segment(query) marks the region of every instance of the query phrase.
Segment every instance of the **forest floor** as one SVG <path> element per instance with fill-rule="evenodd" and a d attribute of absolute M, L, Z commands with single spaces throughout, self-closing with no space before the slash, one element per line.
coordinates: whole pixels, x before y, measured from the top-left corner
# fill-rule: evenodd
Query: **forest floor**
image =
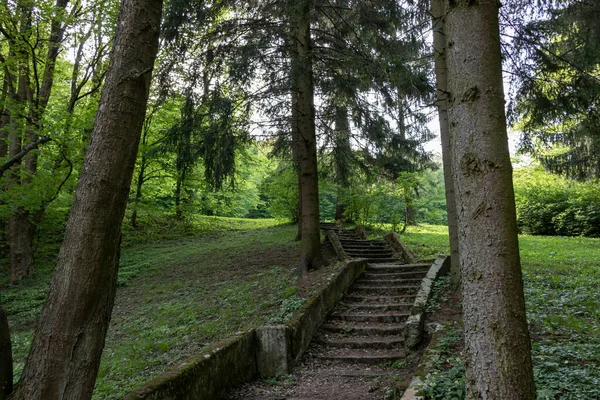
<path fill-rule="evenodd" d="M 539 399 L 559 399 L 563 400 L 600 399 L 600 287 L 600 239 L 579 237 L 552 237 L 521 235 L 519 239 L 528 320 L 530 329 L 535 380 Z M 464 365 L 462 339 L 462 330 L 459 318 L 448 318 L 455 321 L 447 336 L 441 340 L 436 350 L 441 354 L 436 373 L 430 376 L 426 392 L 432 399 L 463 398 L 451 393 L 461 393 L 460 386 L 464 387 Z M 401 239 L 422 259 L 448 252 L 447 228 L 443 226 L 422 225 L 417 227 L 410 227 Z M 387 227 L 383 226 L 380 231 L 387 232 Z"/>
<path fill-rule="evenodd" d="M 116 303 L 94 395 L 95 400 L 118 398 L 185 358 L 212 343 L 247 327 L 258 326 L 299 306 L 311 287 L 297 289 L 293 270 L 299 257 L 299 246 L 293 239 L 297 228 L 274 220 L 261 220 L 203 217 L 182 223 L 167 219 L 143 222 L 153 229 L 125 227 Z M 531 333 L 535 376 L 539 399 L 599 399 L 600 392 L 600 239 L 521 236 L 520 241 L 528 317 Z M 36 251 L 36 277 L 15 287 L 3 287 L 1 301 L 9 315 L 17 377 L 26 358 L 37 316 L 46 297 L 53 264 L 62 236 L 59 225 L 40 231 L 41 242 Z M 438 349 L 443 356 L 437 372 L 430 377 L 433 384 L 449 393 L 464 384 L 460 323 L 456 323 Z M 401 238 L 419 258 L 426 259 L 448 252 L 447 227 L 422 225 L 409 228 Z M 439 320 L 458 320 L 455 295 L 440 286 L 437 303 L 452 305 L 428 310 Z M 313 276 L 311 285 L 318 285 L 331 271 L 325 268 Z M 7 259 L 0 259 L 0 280 L 7 282 Z M 375 236 L 392 228 L 383 226 Z"/>
<path fill-rule="evenodd" d="M 297 288 L 294 271 L 299 259 L 299 244 L 293 240 L 298 228 L 272 220 L 251 220 L 206 217 L 188 223 L 178 223 L 168 219 L 158 225 L 163 232 L 155 232 L 155 228 L 135 230 L 126 226 L 120 264 L 117 295 L 93 399 L 113 399 L 118 398 L 211 344 L 245 328 L 259 326 L 302 304 L 303 298 L 329 276 L 332 266 L 315 271 L 303 288 Z M 36 277 L 17 286 L 2 288 L 2 302 L 9 316 L 17 380 L 22 368 L 30 346 L 36 319 L 47 294 L 53 261 L 60 242 L 60 232 L 55 232 L 57 243 L 43 243 L 39 250 Z M 3 272 L 7 270 L 6 260 L 0 260 Z M 8 281 L 6 271 L 0 279 Z M 281 310 L 284 303 L 288 310 Z"/>

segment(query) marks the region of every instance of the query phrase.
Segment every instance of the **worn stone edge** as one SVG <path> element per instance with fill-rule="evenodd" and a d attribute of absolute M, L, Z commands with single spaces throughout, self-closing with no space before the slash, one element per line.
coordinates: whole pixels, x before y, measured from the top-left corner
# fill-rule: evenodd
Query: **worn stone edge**
<path fill-rule="evenodd" d="M 267 329 L 271 328 L 275 330 L 285 329 L 290 332 L 286 337 L 288 341 L 285 346 L 279 346 L 279 348 L 285 347 L 286 354 L 292 354 L 288 366 L 277 373 L 282 374 L 291 372 L 291 370 L 300 360 L 318 329 L 325 320 L 327 316 L 351 285 L 365 270 L 367 263 L 367 259 L 352 259 L 344 262 L 335 276 L 331 277 L 327 285 L 322 288 L 307 300 L 304 304 L 290 319 L 287 324 L 268 327 L 263 327 L 259 329 Z M 258 371 L 262 378 L 269 378 L 264 374 L 260 374 L 263 369 L 259 364 Z M 261 359 L 260 354 L 257 358 Z"/>
<path fill-rule="evenodd" d="M 284 355 L 275 355 L 289 359 L 288 365 L 277 373 L 288 373 L 302 357 L 314 335 L 329 313 L 354 281 L 365 271 L 367 259 L 352 259 L 344 262 L 326 285 L 308 299 L 302 307 L 292 316 L 287 324 L 269 327 L 265 326 L 245 331 L 211 345 L 205 350 L 170 369 L 124 396 L 121 400 L 146 400 L 216 398 L 232 387 L 261 375 L 259 369 L 258 361 L 260 357 L 261 345 L 257 337 L 257 331 L 272 328 L 285 331 Z M 229 353 L 233 353 L 233 362 L 228 361 Z"/>
<path fill-rule="evenodd" d="M 339 259 L 343 261 L 346 260 L 350 258 L 345 251 L 340 241 L 339 242 L 339 238 L 333 229 L 327 229 L 323 231 L 325 231 L 325 235 L 330 243 L 331 243 Z"/>
<path fill-rule="evenodd" d="M 170 369 L 124 396 L 121 400 L 176 400 L 185 399 L 218 398 L 227 390 L 234 386 L 245 382 L 257 376 L 257 369 L 255 360 L 256 346 L 255 329 L 250 329 L 218 342 L 212 345 L 205 350 Z"/>
<path fill-rule="evenodd" d="M 409 348 L 414 348 L 418 346 L 423 336 L 424 313 L 426 304 L 430 297 L 434 282 L 439 276 L 448 274 L 450 266 L 450 256 L 444 255 L 440 255 L 432 264 L 422 282 L 414 302 L 409 316 L 405 325 L 405 345 Z"/>
<path fill-rule="evenodd" d="M 426 398 L 418 393 L 428 374 L 432 373 L 434 371 L 434 367 L 439 357 L 439 352 L 435 351 L 434 348 L 442 336 L 443 337 L 447 333 L 448 325 L 435 324 L 429 332 L 432 336 L 430 341 L 420 360 L 419 364 L 408 387 L 404 392 L 400 400 L 423 400 Z"/>
<path fill-rule="evenodd" d="M 392 232 L 385 236 L 385 238 L 388 243 L 396 252 L 400 254 L 405 261 L 409 264 L 414 264 L 419 262 L 419 261 L 408 248 L 401 240 L 398 234 L 394 232 Z"/>

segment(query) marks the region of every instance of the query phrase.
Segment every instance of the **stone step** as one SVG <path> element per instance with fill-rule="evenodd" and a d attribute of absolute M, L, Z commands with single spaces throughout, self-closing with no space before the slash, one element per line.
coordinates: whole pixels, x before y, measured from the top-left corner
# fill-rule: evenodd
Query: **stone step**
<path fill-rule="evenodd" d="M 369 295 L 373 296 L 378 295 L 395 295 L 412 294 L 416 294 L 420 286 L 415 285 L 389 286 L 382 286 L 378 287 L 366 286 L 353 285 L 348 293 L 355 295 Z"/>
<path fill-rule="evenodd" d="M 370 336 L 351 336 L 351 337 L 335 334 L 322 334 L 316 338 L 315 342 L 329 348 L 352 349 L 377 349 L 379 350 L 386 349 L 390 350 L 399 348 L 404 341 L 403 336 L 378 336 L 374 337 Z"/>
<path fill-rule="evenodd" d="M 378 256 L 390 258 L 394 256 L 395 253 L 390 249 L 376 249 L 372 250 L 370 249 L 368 250 L 345 250 L 347 254 L 352 255 L 358 256 L 373 257 L 380 257 Z"/>
<path fill-rule="evenodd" d="M 389 248 L 377 249 L 368 248 L 360 249 L 350 249 L 346 250 L 346 253 L 350 253 L 371 254 L 395 254 L 393 250 L 388 247 Z"/>
<path fill-rule="evenodd" d="M 403 304 L 413 304 L 417 294 L 409 294 L 392 296 L 388 295 L 367 295 L 353 294 L 349 294 L 343 297 L 343 301 L 350 302 L 370 304 L 390 304 L 394 303 Z"/>
<path fill-rule="evenodd" d="M 404 322 L 407 318 L 410 312 L 398 312 L 376 313 L 369 313 L 347 312 L 334 312 L 329 316 L 328 320 L 340 320 L 354 322 L 369 322 L 392 323 Z"/>
<path fill-rule="evenodd" d="M 340 242 L 349 244 L 350 245 L 387 245 L 387 243 L 383 241 L 379 240 L 375 240 L 355 239 L 340 239 Z"/>
<path fill-rule="evenodd" d="M 400 264 L 401 262 L 402 261 L 398 258 L 379 258 L 369 257 L 365 259 L 367 259 L 368 263 L 383 263 L 385 264 L 396 263 Z"/>
<path fill-rule="evenodd" d="M 373 365 L 377 365 L 388 362 L 393 362 L 397 360 L 405 358 L 405 354 L 403 351 L 395 350 L 384 350 L 362 349 L 332 349 L 334 350 L 324 351 L 317 356 L 321 359 L 337 362 L 352 363 L 357 363 Z"/>
<path fill-rule="evenodd" d="M 367 273 L 392 273 L 415 272 L 427 272 L 431 266 L 428 264 L 406 264 L 384 263 L 380 263 L 377 265 L 367 265 L 366 270 Z"/>
<path fill-rule="evenodd" d="M 362 302 L 343 302 L 339 304 L 337 311 L 352 312 L 374 312 L 378 313 L 391 312 L 409 312 L 413 304 L 408 302 L 406 303 L 386 303 L 370 304 Z"/>
<path fill-rule="evenodd" d="M 426 271 L 417 271 L 413 272 L 386 273 L 385 272 L 381 273 L 366 272 L 362 275 L 361 275 L 360 279 L 366 281 L 385 281 L 389 280 L 412 279 L 417 279 L 421 280 L 426 276 Z"/>
<path fill-rule="evenodd" d="M 387 287 L 399 285 L 401 286 L 406 285 L 420 285 L 422 279 L 380 279 L 376 280 L 372 279 L 365 279 L 362 277 L 355 281 L 355 285 L 366 286 L 380 287 L 381 286 Z"/>
<path fill-rule="evenodd" d="M 352 244 L 342 244 L 342 247 L 346 250 L 350 251 L 355 250 L 359 251 L 364 250 L 388 250 L 391 248 L 388 246 L 383 244 L 377 245 L 379 244 L 360 244 L 356 245 Z"/>
<path fill-rule="evenodd" d="M 358 258 L 377 259 L 377 260 L 384 259 L 394 259 L 394 253 L 391 252 L 387 254 L 386 253 L 378 252 L 371 254 L 359 254 L 351 252 L 345 252 L 350 256 Z M 399 261 L 401 260 L 396 260 Z"/>
<path fill-rule="evenodd" d="M 399 335 L 403 333 L 404 329 L 404 324 L 400 323 L 384 323 L 362 322 L 364 323 L 355 322 L 351 323 L 347 321 L 337 320 L 335 321 L 327 321 L 322 327 L 323 331 L 340 334 L 347 336 L 357 335 L 362 336 L 368 335 L 375 336 L 380 336 Z"/>

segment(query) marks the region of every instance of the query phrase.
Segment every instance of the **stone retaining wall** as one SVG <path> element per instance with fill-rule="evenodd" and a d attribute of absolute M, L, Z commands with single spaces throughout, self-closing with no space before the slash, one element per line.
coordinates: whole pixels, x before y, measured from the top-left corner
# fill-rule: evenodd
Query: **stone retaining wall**
<path fill-rule="evenodd" d="M 205 351 L 161 375 L 125 396 L 122 400 L 182 400 L 217 399 L 231 388 L 259 376 L 265 378 L 289 373 L 305 352 L 313 336 L 328 314 L 356 278 L 365 271 L 367 262 L 363 259 L 355 259 L 343 263 L 331 277 L 328 283 L 312 296 L 307 301 L 292 317 L 286 325 L 261 327 L 244 332 L 213 345 Z"/>

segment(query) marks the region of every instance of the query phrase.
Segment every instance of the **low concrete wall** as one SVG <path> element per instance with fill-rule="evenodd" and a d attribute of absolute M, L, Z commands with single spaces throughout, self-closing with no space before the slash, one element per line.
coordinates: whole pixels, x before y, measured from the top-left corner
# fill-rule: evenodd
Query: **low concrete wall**
<path fill-rule="evenodd" d="M 405 327 L 405 345 L 410 348 L 414 348 L 418 346 L 422 338 L 423 334 L 424 312 L 425 306 L 430 296 L 434 281 L 440 276 L 448 274 L 450 266 L 450 256 L 440 255 L 433 263 L 425 277 L 422 281 L 414 303 L 411 309 L 411 314 L 407 320 Z"/>
<path fill-rule="evenodd" d="M 328 229 L 324 231 L 328 241 L 330 242 L 334 249 L 338 257 L 338 259 L 343 261 L 348 259 L 349 258 L 350 258 L 345 251 L 342 246 L 337 235 L 334 230 L 333 230 Z"/>
<path fill-rule="evenodd" d="M 255 359 L 256 349 L 256 335 L 254 329 L 217 343 L 193 358 L 168 371 L 127 395 L 122 400 L 182 400 L 217 399 L 232 387 L 250 380 L 257 376 L 257 371 Z"/>
<path fill-rule="evenodd" d="M 301 358 L 319 327 L 323 322 L 328 314 L 354 281 L 364 272 L 368 261 L 364 259 L 354 259 L 344 263 L 326 286 L 322 288 L 305 303 L 292 317 L 286 325 L 261 327 L 258 331 L 257 339 L 259 343 L 258 347 L 257 364 L 258 372 L 261 377 L 266 378 L 281 374 L 288 374 Z"/>
<path fill-rule="evenodd" d="M 246 382 L 258 376 L 265 378 L 289 373 L 305 352 L 312 338 L 328 314 L 356 278 L 364 272 L 367 263 L 366 259 L 353 259 L 342 264 L 326 285 L 311 297 L 292 317 L 286 325 L 262 327 L 245 332 L 217 343 L 201 353 L 149 382 L 125 396 L 122 400 L 182 400 L 217 399 L 233 386 Z"/>
<path fill-rule="evenodd" d="M 428 329 L 428 331 L 431 335 L 431 340 L 422 356 L 419 364 L 408 387 L 401 398 L 401 400 L 424 400 L 424 396 L 419 395 L 420 388 L 424 382 L 428 374 L 434 371 L 434 367 L 440 357 L 439 352 L 435 350 L 435 347 L 441 338 L 445 336 L 447 332 L 447 326 L 436 324 Z"/>
<path fill-rule="evenodd" d="M 386 240 L 391 247 L 402 256 L 406 263 L 413 264 L 418 263 L 417 259 L 408 248 L 400 239 L 399 235 L 393 232 L 385 236 Z"/>

